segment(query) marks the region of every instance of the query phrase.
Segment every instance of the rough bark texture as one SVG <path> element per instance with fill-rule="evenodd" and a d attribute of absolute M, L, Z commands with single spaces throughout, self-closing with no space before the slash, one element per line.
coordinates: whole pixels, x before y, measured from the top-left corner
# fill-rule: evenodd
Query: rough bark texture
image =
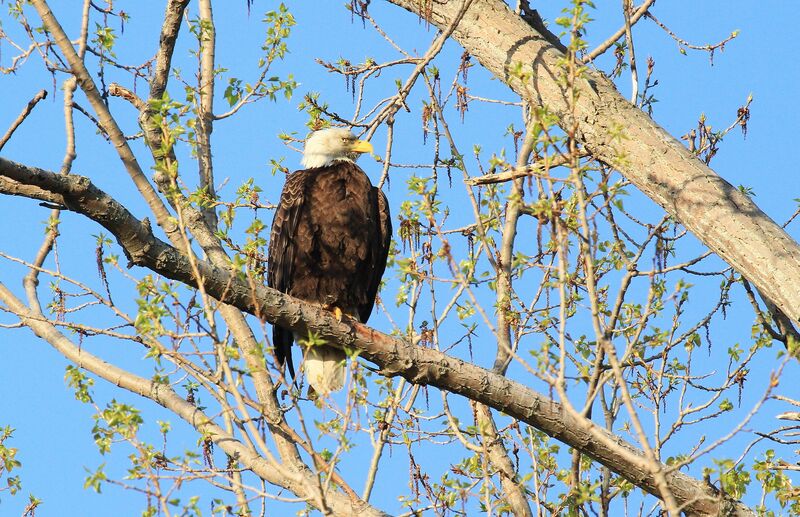
<path fill-rule="evenodd" d="M 482 403 L 536 428 L 591 457 L 650 493 L 658 496 L 658 489 L 641 451 L 605 430 L 569 412 L 549 398 L 505 377 L 435 350 L 419 347 L 353 322 L 336 320 L 333 314 L 241 277 L 207 262 L 198 260 L 196 267 L 207 293 L 215 298 L 271 322 L 302 333 L 313 331 L 325 341 L 359 350 L 360 356 L 378 365 L 386 376 L 401 376 L 413 383 L 431 385 Z M 176 249 L 155 237 L 147 224 L 138 220 L 122 205 L 80 176 L 65 176 L 0 158 L 0 175 L 19 185 L 18 194 L 37 199 L 42 197 L 85 215 L 103 226 L 115 236 L 132 263 L 149 269 L 169 278 L 194 286 L 198 283 L 188 258 Z M 663 465 L 671 492 L 686 512 L 701 515 L 755 515 L 745 505 L 725 498 L 703 482 Z"/>
<path fill-rule="evenodd" d="M 749 280 L 793 320 L 800 322 L 800 246 L 746 196 L 695 157 L 680 143 L 645 114 L 622 97 L 611 82 L 601 73 L 588 70 L 576 86 L 579 92 L 576 113 L 579 140 L 594 157 L 615 167 L 638 188 L 676 218 L 704 243 Z M 568 108 L 566 90 L 558 80 L 563 74 L 564 54 L 516 14 L 502 0 L 475 0 L 452 36 L 486 68 L 524 98 L 535 104 L 544 106 L 559 117 L 563 129 L 571 128 L 573 121 Z M 442 28 L 447 27 L 460 10 L 461 2 L 436 0 L 389 0 Z M 531 78 L 523 83 L 517 74 L 509 74 L 509 68 L 520 64 L 522 74 Z M 621 134 L 623 138 L 613 139 L 613 134 Z"/>

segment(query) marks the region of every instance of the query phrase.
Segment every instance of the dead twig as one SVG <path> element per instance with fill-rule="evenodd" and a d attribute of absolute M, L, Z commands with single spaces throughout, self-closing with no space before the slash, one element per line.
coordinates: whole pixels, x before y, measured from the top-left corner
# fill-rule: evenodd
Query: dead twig
<path fill-rule="evenodd" d="M 0 140 L 0 151 L 11 137 L 16 130 L 28 116 L 39 101 L 47 97 L 47 90 L 42 89 L 30 100 L 20 114 L 14 121 L 7 131 Z"/>

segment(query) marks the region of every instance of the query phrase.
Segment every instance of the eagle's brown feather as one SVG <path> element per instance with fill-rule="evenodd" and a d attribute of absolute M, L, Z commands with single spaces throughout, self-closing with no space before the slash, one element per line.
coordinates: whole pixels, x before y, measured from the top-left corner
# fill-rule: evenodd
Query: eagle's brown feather
<path fill-rule="evenodd" d="M 327 166 L 297 171 L 288 176 L 274 217 L 269 247 L 268 286 L 304 300 L 337 307 L 364 322 L 369 318 L 386 263 L 391 236 L 391 222 L 386 196 L 373 186 L 364 171 L 353 162 L 341 160 Z M 294 340 L 291 331 L 276 325 L 273 329 L 273 342 L 278 363 L 287 364 L 294 377 L 291 347 Z"/>

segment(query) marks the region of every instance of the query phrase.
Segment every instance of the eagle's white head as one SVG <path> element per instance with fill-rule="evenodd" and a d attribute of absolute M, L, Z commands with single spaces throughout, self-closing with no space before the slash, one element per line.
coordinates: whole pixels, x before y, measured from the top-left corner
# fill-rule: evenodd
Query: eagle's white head
<path fill-rule="evenodd" d="M 301 163 L 307 169 L 328 166 L 337 161 L 347 161 L 354 162 L 359 154 L 373 151 L 372 145 L 366 141 L 358 140 L 348 129 L 340 128 L 330 128 L 312 133 L 305 143 L 303 157 Z"/>

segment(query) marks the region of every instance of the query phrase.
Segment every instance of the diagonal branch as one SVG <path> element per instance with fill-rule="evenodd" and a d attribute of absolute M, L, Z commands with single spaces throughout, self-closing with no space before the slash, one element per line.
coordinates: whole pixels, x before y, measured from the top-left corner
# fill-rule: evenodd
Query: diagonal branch
<path fill-rule="evenodd" d="M 166 89 L 170 71 L 172 58 L 180 27 L 184 12 L 191 0 L 170 0 L 167 5 L 160 35 L 155 67 L 154 74 L 150 81 L 150 99 L 161 99 Z"/>
<path fill-rule="evenodd" d="M 261 285 L 252 285 L 228 271 L 198 259 L 194 265 L 209 295 L 268 321 L 302 333 L 311 331 L 330 344 L 355 349 L 361 356 L 379 366 L 384 376 L 401 376 L 415 384 L 430 385 L 469 398 L 537 428 L 589 456 L 653 495 L 659 493 L 648 463 L 641 451 L 586 419 L 564 410 L 561 405 L 521 384 L 485 369 L 437 351 L 416 346 L 354 322 L 338 321 L 332 313 Z M 83 214 L 103 226 L 116 237 L 132 263 L 149 269 L 164 276 L 196 287 L 197 277 L 188 258 L 175 248 L 156 238 L 147 225 L 138 220 L 121 204 L 97 188 L 86 178 L 78 176 L 63 176 L 0 158 L 0 177 L 58 195 L 68 209 Z M 742 515 L 753 515 L 752 511 L 744 505 L 728 498 L 703 482 L 660 463 L 670 491 L 686 512 L 702 515 L 715 515 L 730 509 Z"/>
<path fill-rule="evenodd" d="M 42 89 L 30 100 L 17 118 L 2 137 L 0 137 L 0 151 L 3 148 L 16 130 L 28 116 L 39 101 L 47 97 L 47 90 Z"/>

